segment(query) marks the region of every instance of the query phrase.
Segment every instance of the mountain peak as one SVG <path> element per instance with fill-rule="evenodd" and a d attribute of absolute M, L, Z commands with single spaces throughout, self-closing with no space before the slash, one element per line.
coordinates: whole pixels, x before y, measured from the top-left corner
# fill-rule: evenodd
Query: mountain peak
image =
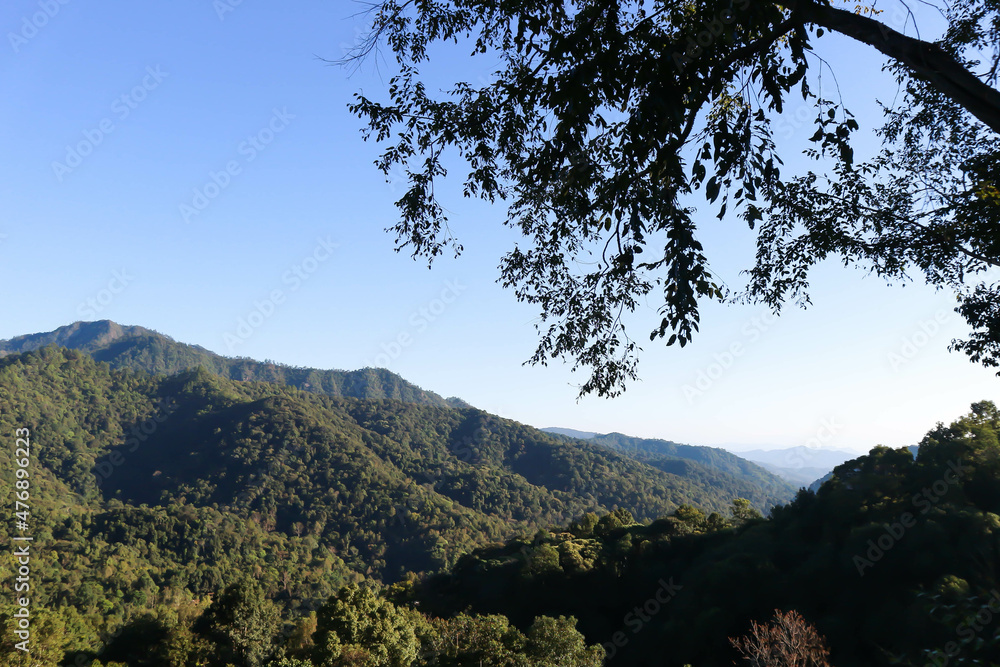
<path fill-rule="evenodd" d="M 156 333 L 139 326 L 124 326 L 110 320 L 100 320 L 98 321 L 78 321 L 49 332 L 21 335 L 5 341 L 0 341 L 0 356 L 34 350 L 47 345 L 56 345 L 88 352 L 92 352 L 126 336 L 145 335 Z"/>
<path fill-rule="evenodd" d="M 391 399 L 405 402 L 453 408 L 471 407 L 458 398 L 445 399 L 433 392 L 425 391 L 385 368 L 370 368 L 353 371 L 301 368 L 243 358 L 224 357 L 200 346 L 181 343 L 161 333 L 139 326 L 119 324 L 110 320 L 75 322 L 48 332 L 24 335 L 0 342 L 0 357 L 32 351 L 50 345 L 54 345 L 81 351 L 110 366 L 159 374 L 174 374 L 199 367 L 223 378 L 240 381 L 262 381 L 288 385 L 308 392 L 367 399 Z"/>

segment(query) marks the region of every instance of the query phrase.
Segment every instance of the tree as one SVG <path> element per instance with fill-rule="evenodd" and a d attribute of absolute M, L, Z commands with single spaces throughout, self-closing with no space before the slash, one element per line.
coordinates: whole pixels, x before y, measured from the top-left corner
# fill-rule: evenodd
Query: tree
<path fill-rule="evenodd" d="M 424 647 L 423 655 L 434 658 L 426 664 L 451 666 L 468 664 L 486 667 L 520 667 L 526 663 L 523 653 L 526 640 L 523 634 L 511 625 L 507 617 L 496 615 L 474 616 L 462 613 L 448 619 L 434 619 L 433 630 Z"/>
<path fill-rule="evenodd" d="M 761 519 L 762 515 L 748 500 L 741 498 L 733 498 L 731 510 L 733 519 L 738 523 L 745 523 L 752 520 Z"/>
<path fill-rule="evenodd" d="M 264 664 L 265 658 L 271 654 L 273 642 L 279 628 L 279 613 L 274 603 L 267 599 L 259 585 L 251 580 L 244 580 L 229 585 L 212 603 L 195 625 L 195 630 L 215 642 L 217 647 L 217 657 L 223 665 L 229 662 L 244 664 L 254 667 Z"/>
<path fill-rule="evenodd" d="M 674 513 L 675 517 L 689 526 L 692 531 L 701 532 L 706 528 L 706 516 L 701 510 L 685 503 L 678 506 Z"/>
<path fill-rule="evenodd" d="M 759 624 L 755 621 L 751 622 L 751 630 L 746 636 L 729 640 L 751 667 L 829 667 L 829 651 L 823 639 L 812 625 L 808 624 L 797 611 L 783 612 L 776 610 L 773 620 L 766 624 Z"/>
<path fill-rule="evenodd" d="M 447 250 L 461 253 L 434 185 L 446 172 L 446 151 L 468 164 L 464 195 L 507 204 L 507 223 L 525 237 L 500 259 L 501 283 L 540 309 L 540 341 L 530 363 L 566 358 L 591 373 L 580 392 L 614 396 L 636 377 L 638 347 L 621 320 L 658 290 L 659 318 L 649 337 L 684 346 L 698 330 L 702 302 L 761 301 L 777 312 L 788 302 L 808 306 L 809 268 L 830 256 L 898 282 L 919 271 L 928 283 L 960 292 L 959 311 L 975 331 L 952 346 L 987 366 L 1000 364 L 1000 287 L 975 277 L 1000 264 L 1000 93 L 995 88 L 1000 60 L 1000 9 L 993 0 L 965 0 L 937 7 L 948 26 L 936 42 L 911 37 L 880 21 L 875 8 L 837 8 L 831 0 L 654 2 L 605 0 L 414 3 L 402 0 L 383 0 L 372 5 L 372 34 L 343 62 L 354 63 L 386 43 L 399 66 L 383 103 L 359 93 L 350 109 L 366 122 L 365 137 L 389 143 L 375 165 L 386 174 L 402 168 L 410 186 L 398 201 L 397 247 L 430 262 Z M 836 94 L 824 89 L 818 71 L 827 64 L 812 47 L 827 32 L 848 36 L 885 54 L 901 88 L 878 135 L 885 149 L 868 162 L 855 164 L 853 146 L 858 123 Z M 742 289 L 729 289 L 714 273 L 698 239 L 693 195 L 701 189 L 720 219 L 737 218 L 756 232 L 756 260 Z M 434 45 L 451 41 L 502 63 L 491 79 L 477 86 L 460 81 L 441 97 L 433 97 L 420 72 Z M 796 94 L 816 111 L 810 156 L 818 162 L 818 170 L 787 177 L 773 124 Z"/>
<path fill-rule="evenodd" d="M 605 650 L 599 645 L 587 646 L 584 636 L 576 629 L 576 618 L 562 616 L 555 618 L 541 616 L 534 621 L 528 632 L 525 653 L 530 658 L 531 664 L 537 667 L 599 667 L 604 664 Z"/>
<path fill-rule="evenodd" d="M 368 587 L 354 584 L 343 588 L 317 612 L 317 627 L 315 637 L 315 662 L 322 666 L 357 665 L 385 667 L 406 667 L 416 659 L 420 648 L 413 621 L 405 610 L 400 609 Z"/>

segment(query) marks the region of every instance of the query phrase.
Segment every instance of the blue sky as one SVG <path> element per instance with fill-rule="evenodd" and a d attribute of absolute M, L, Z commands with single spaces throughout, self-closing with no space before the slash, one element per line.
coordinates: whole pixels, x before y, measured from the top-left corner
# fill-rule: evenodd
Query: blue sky
<path fill-rule="evenodd" d="M 525 423 L 747 448 L 804 444 L 862 451 L 876 444 L 910 445 L 936 423 L 963 415 L 972 401 L 997 398 L 998 378 L 945 348 L 966 329 L 953 310 L 954 298 L 914 282 L 902 288 L 835 264 L 819 266 L 813 277 L 813 308 L 772 319 L 762 307 L 706 307 L 700 338 L 683 350 L 645 342 L 640 381 L 618 399 L 576 398 L 581 378 L 556 361 L 545 368 L 521 366 L 534 350 L 536 313 L 496 285 L 498 257 L 516 238 L 500 225 L 504 211 L 461 198 L 453 184 L 443 186 L 453 228 L 467 249 L 459 260 L 442 259 L 431 269 L 395 252 L 388 233 L 403 186 L 397 175 L 388 182 L 372 165 L 378 146 L 364 143 L 346 104 L 359 89 L 376 96 L 390 75 L 369 62 L 352 75 L 321 60 L 340 58 L 365 32 L 355 3 L 182 0 L 138 4 L 8 0 L 0 11 L 4 40 L 0 47 L 0 142 L 0 338 L 53 329 L 80 319 L 106 319 L 149 327 L 218 352 L 323 368 L 387 367 L 421 386 Z M 866 131 L 879 123 L 872 99 L 894 92 L 871 51 L 836 38 L 823 39 L 841 91 Z M 753 256 L 752 234 L 733 220 L 717 221 L 707 208 L 700 236 L 717 271 L 734 287 Z M 453 52 L 430 72 L 435 81 L 487 77 L 496 63 Z M 794 151 L 811 133 L 808 109 L 791 106 L 778 135 Z M 652 303 L 629 322 L 637 341 L 658 322 Z"/>

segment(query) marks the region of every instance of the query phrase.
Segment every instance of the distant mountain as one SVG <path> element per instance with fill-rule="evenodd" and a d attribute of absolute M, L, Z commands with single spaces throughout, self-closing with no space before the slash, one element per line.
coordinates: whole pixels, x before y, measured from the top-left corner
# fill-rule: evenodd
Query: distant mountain
<path fill-rule="evenodd" d="M 859 457 L 860 453 L 802 446 L 796 446 L 790 448 L 767 450 L 759 449 L 737 452 L 737 455 L 748 460 L 788 469 L 797 469 L 806 467 L 831 469 L 844 462 Z"/>
<path fill-rule="evenodd" d="M 849 460 L 856 458 L 860 454 L 844 451 L 801 446 L 770 450 L 759 449 L 737 452 L 739 456 L 759 464 L 771 472 L 799 487 L 811 488 L 830 474 L 835 467 Z"/>
<path fill-rule="evenodd" d="M 800 487 L 809 487 L 816 481 L 826 477 L 831 474 L 831 468 L 815 467 L 785 468 L 767 463 L 755 461 L 762 467 L 781 478 L 791 483 Z"/>
<path fill-rule="evenodd" d="M 140 326 L 124 326 L 108 320 L 92 322 L 77 322 L 50 332 L 25 335 L 0 342 L 0 357 L 35 350 L 50 344 L 81 351 L 117 369 L 141 370 L 150 373 L 173 374 L 200 366 L 217 375 L 231 380 L 276 382 L 314 393 L 368 399 L 394 399 L 406 402 L 445 407 L 470 407 L 458 397 L 445 399 L 433 392 L 424 390 L 385 369 L 372 368 L 350 371 L 302 368 L 244 358 L 231 358 L 216 354 L 201 346 L 179 343 L 168 336 Z"/>
<path fill-rule="evenodd" d="M 795 487 L 778 475 L 773 474 L 761 466 L 743 459 L 721 448 L 687 445 L 659 439 L 646 439 L 628 436 L 619 433 L 595 434 L 562 428 L 549 428 L 544 430 L 571 438 L 573 433 L 582 433 L 589 437 L 583 438 L 586 442 L 608 448 L 663 471 L 689 478 L 702 478 L 716 486 L 723 485 L 733 497 L 741 497 L 768 509 L 777 504 L 787 502 L 794 497 Z"/>
<path fill-rule="evenodd" d="M 541 431 L 579 439 L 591 439 L 598 435 L 598 433 L 581 431 L 569 428 L 553 427 L 540 428 Z"/>

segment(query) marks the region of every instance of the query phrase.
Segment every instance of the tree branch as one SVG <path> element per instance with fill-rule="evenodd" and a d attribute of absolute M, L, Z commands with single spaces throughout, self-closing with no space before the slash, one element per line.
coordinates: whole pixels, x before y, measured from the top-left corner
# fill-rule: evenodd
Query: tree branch
<path fill-rule="evenodd" d="M 898 32 L 878 21 L 849 11 L 821 4 L 815 0 L 807 0 L 796 7 L 806 21 L 853 38 L 871 46 L 910 69 L 915 75 L 926 80 L 963 107 L 995 132 L 1000 133 L 1000 92 L 992 88 L 966 69 L 959 61 L 936 44 L 913 38 Z"/>

